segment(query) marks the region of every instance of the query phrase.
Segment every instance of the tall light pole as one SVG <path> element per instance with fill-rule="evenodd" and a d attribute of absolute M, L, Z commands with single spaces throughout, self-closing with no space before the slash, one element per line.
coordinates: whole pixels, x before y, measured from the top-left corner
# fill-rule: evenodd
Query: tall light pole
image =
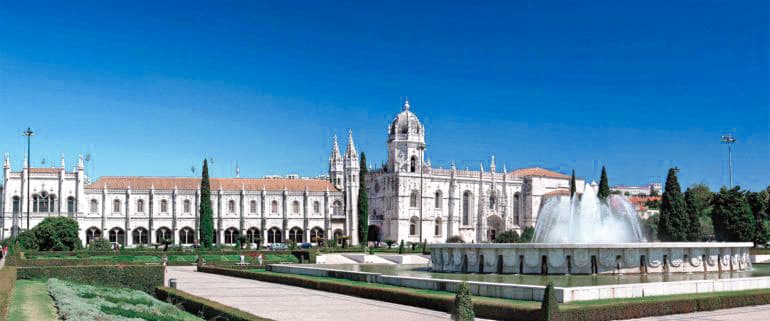
<path fill-rule="evenodd" d="M 27 182 L 26 180 L 27 188 L 27 230 L 30 230 L 30 202 L 31 198 L 30 191 L 30 162 L 31 156 L 30 151 L 31 153 L 30 145 L 31 137 L 35 133 L 28 127 L 22 134 L 27 137 L 27 143 L 28 147 L 27 154 L 27 160 L 26 164 L 27 170 Z"/>
<path fill-rule="evenodd" d="M 728 159 L 729 165 L 728 169 L 729 175 L 729 180 L 730 188 L 733 188 L 733 172 L 732 155 L 732 151 L 731 146 L 737 141 L 734 137 L 733 135 L 729 134 L 725 135 L 722 135 L 720 141 L 723 143 L 727 144 L 728 148 Z"/>

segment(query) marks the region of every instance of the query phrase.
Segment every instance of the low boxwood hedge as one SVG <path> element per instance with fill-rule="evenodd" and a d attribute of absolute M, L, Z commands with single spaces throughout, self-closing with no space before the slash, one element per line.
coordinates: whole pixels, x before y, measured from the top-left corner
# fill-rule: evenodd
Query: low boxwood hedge
<path fill-rule="evenodd" d="M 155 296 L 159 299 L 174 305 L 189 313 L 203 318 L 207 320 L 219 319 L 223 319 L 231 321 L 272 321 L 270 319 L 259 317 L 232 307 L 227 306 L 222 304 L 175 289 L 164 287 L 158 287 L 155 292 Z"/>
<path fill-rule="evenodd" d="M 596 301 L 589 301 L 561 304 L 556 320 L 573 321 L 599 321 L 625 319 L 713 310 L 746 306 L 770 304 L 770 289 L 687 295 L 652 297 Z M 211 267 L 198 267 L 199 272 L 212 273 L 308 288 L 436 310 L 441 311 L 450 311 L 453 293 L 435 294 L 430 291 L 341 280 L 266 272 L 257 272 Z M 532 305 L 517 304 L 512 300 L 473 297 L 474 310 L 477 317 L 501 320 L 540 320 L 541 314 L 539 303 Z"/>
<path fill-rule="evenodd" d="M 42 279 L 55 278 L 72 282 L 108 287 L 125 288 L 129 288 L 143 291 L 152 294 L 156 287 L 163 286 L 164 278 L 164 266 L 124 265 L 102 265 L 100 266 L 61 266 L 17 267 L 17 279 Z"/>
<path fill-rule="evenodd" d="M 16 267 L 6 266 L 0 270 L 0 320 L 5 320 L 7 315 L 10 304 L 13 289 L 17 278 L 16 273 Z"/>

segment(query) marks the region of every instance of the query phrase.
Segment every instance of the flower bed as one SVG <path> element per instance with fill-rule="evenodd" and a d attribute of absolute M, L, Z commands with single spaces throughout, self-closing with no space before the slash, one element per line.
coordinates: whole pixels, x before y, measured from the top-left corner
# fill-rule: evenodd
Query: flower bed
<path fill-rule="evenodd" d="M 200 321 L 201 319 L 180 310 L 172 305 L 162 302 L 143 292 L 134 290 L 92 286 L 72 283 L 55 279 L 49 279 L 47 283 L 48 290 L 57 305 L 60 317 L 64 320 L 123 320 L 134 318 L 163 321 Z"/>

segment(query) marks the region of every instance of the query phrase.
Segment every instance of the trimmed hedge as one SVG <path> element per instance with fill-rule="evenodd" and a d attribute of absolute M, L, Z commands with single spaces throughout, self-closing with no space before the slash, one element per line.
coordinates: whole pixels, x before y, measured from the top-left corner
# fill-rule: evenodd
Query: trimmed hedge
<path fill-rule="evenodd" d="M 180 308 L 185 311 L 208 320 L 223 318 L 230 321 L 273 321 L 270 319 L 259 317 L 232 307 L 227 306 L 204 298 L 193 295 L 183 291 L 166 287 L 158 287 L 155 291 L 155 296 L 160 300 L 165 301 Z"/>
<path fill-rule="evenodd" d="M 669 297 L 650 297 L 625 300 L 621 299 L 596 302 L 581 302 L 562 304 L 555 320 L 572 321 L 604 321 L 696 312 L 756 305 L 770 304 L 770 289 L 697 295 L 688 295 Z M 446 295 L 431 294 L 425 291 L 406 288 L 365 286 L 324 280 L 316 278 L 287 274 L 253 272 L 212 267 L 198 267 L 199 272 L 219 274 L 268 282 L 278 283 L 384 301 L 441 311 L 450 311 L 453 296 L 448 291 Z M 518 320 L 523 321 L 540 320 L 542 316 L 540 308 L 521 306 L 505 300 L 474 297 L 474 310 L 477 317 L 501 320 Z"/>
<path fill-rule="evenodd" d="M 14 287 L 17 276 L 16 275 L 16 268 L 8 266 L 0 269 L 0 320 L 4 320 L 6 319 L 10 304 L 11 303 L 12 291 Z"/>
<path fill-rule="evenodd" d="M 40 267 L 21 267 L 17 268 L 17 279 L 42 279 L 55 278 L 72 282 L 99 286 L 121 288 L 129 288 L 146 292 L 152 294 L 156 287 L 163 286 L 164 280 L 164 267 L 160 266 L 118 265 L 104 265 L 100 266 L 66 266 L 56 267 L 52 266 Z"/>
<path fill-rule="evenodd" d="M 275 283 L 278 283 L 336 293 L 418 307 L 447 312 L 451 310 L 453 303 L 453 296 L 449 292 L 445 295 L 426 293 L 419 293 L 412 289 L 395 287 L 367 287 L 351 284 L 345 284 L 309 279 L 292 275 L 275 273 L 258 273 L 239 270 L 211 267 L 198 267 L 199 272 L 211 273 Z M 537 320 L 539 316 L 539 308 L 528 308 L 507 304 L 503 301 L 474 301 L 474 310 L 477 317 L 501 320 Z"/>

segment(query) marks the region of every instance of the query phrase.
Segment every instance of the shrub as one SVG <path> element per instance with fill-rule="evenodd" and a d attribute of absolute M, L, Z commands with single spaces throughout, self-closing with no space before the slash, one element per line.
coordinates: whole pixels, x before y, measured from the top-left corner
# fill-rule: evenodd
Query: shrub
<path fill-rule="evenodd" d="M 111 250 L 112 248 L 112 244 L 106 239 L 100 237 L 93 239 L 88 245 L 89 249 L 94 250 Z"/>
<path fill-rule="evenodd" d="M 518 233 L 514 230 L 509 230 L 504 232 L 503 232 L 498 235 L 497 236 L 494 241 L 496 243 L 515 243 L 519 242 L 519 237 Z"/>
<path fill-rule="evenodd" d="M 546 287 L 543 298 L 541 304 L 541 321 L 552 321 L 556 320 L 558 312 L 558 303 L 554 287 L 553 282 L 549 282 Z"/>
<path fill-rule="evenodd" d="M 188 312 L 209 320 L 217 320 L 222 319 L 232 321 L 266 321 L 270 319 L 261 318 L 235 308 L 231 307 L 200 297 L 178 290 L 165 287 L 158 287 L 155 292 L 158 299 L 163 300 L 176 306 Z"/>
<path fill-rule="evenodd" d="M 464 242 L 461 236 L 457 235 L 455 235 L 447 238 L 446 243 L 464 243 Z"/>
<path fill-rule="evenodd" d="M 383 241 L 385 242 L 389 250 L 392 246 L 392 245 L 396 243 L 396 241 L 392 240 L 387 240 Z"/>
<path fill-rule="evenodd" d="M 462 282 L 459 287 L 454 300 L 452 310 L 451 312 L 452 320 L 459 321 L 473 321 L 475 318 L 470 290 L 467 283 Z"/>
<path fill-rule="evenodd" d="M 147 293 L 152 293 L 156 287 L 163 285 L 164 275 L 164 267 L 159 265 L 156 266 L 134 265 L 125 266 L 121 265 L 115 265 L 103 266 L 57 266 L 35 267 L 19 267 L 17 270 L 17 279 L 46 279 L 55 278 L 72 282 L 95 285 L 100 285 L 117 288 L 128 288 L 143 291 Z"/>
<path fill-rule="evenodd" d="M 401 240 L 398 250 L 398 254 L 403 254 L 404 246 L 404 240 Z"/>
<path fill-rule="evenodd" d="M 39 245 L 33 229 L 33 230 L 23 231 L 17 235 L 16 240 L 21 248 L 27 250 L 38 250 Z"/>
<path fill-rule="evenodd" d="M 81 242 L 78 236 L 79 227 L 76 220 L 66 217 L 47 217 L 32 229 L 38 244 L 37 249 L 44 251 L 69 251 L 80 247 Z"/>

